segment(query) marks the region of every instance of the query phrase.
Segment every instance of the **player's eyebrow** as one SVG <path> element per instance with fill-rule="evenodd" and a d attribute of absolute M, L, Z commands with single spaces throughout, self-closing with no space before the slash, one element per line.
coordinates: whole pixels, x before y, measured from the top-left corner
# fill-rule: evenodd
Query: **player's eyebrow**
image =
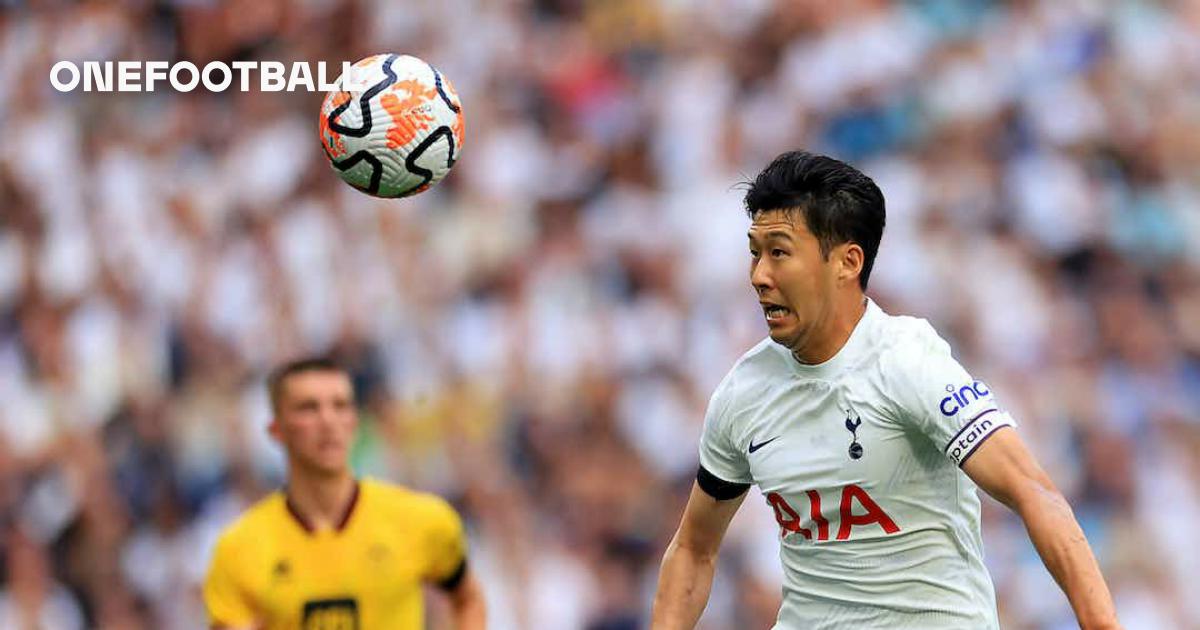
<path fill-rule="evenodd" d="M 793 240 L 791 234 L 784 230 L 778 229 L 773 229 L 766 232 L 763 236 L 764 240 L 768 240 L 775 239 L 791 241 Z M 757 240 L 753 231 L 747 233 L 749 240 L 753 241 Z"/>

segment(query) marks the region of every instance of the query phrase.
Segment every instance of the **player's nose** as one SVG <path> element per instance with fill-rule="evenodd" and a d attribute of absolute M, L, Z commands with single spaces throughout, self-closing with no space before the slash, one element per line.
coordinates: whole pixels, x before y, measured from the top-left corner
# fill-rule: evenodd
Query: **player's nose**
<path fill-rule="evenodd" d="M 767 265 L 760 260 L 754 263 L 751 270 L 751 281 L 756 293 L 760 296 L 774 285 Z"/>
<path fill-rule="evenodd" d="M 323 428 L 327 428 L 336 426 L 339 419 L 339 414 L 336 408 L 332 405 L 323 405 L 320 409 L 318 415 L 319 423 Z"/>

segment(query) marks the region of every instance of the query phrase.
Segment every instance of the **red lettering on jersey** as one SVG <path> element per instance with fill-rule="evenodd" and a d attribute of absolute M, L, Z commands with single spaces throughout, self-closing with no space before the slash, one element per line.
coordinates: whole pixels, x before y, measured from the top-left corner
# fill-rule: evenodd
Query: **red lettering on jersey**
<path fill-rule="evenodd" d="M 800 517 L 792 507 L 778 493 L 772 492 L 767 495 L 768 503 L 772 506 L 777 522 L 783 531 L 780 535 L 786 535 L 787 532 L 792 532 L 799 533 L 807 539 L 811 540 L 811 531 L 800 526 Z"/>
<path fill-rule="evenodd" d="M 849 538 L 852 526 L 876 523 L 880 524 L 884 531 L 889 534 L 898 532 L 899 528 L 894 522 L 871 498 L 863 489 L 851 483 L 843 488 L 840 507 L 840 523 L 837 540 L 845 540 Z M 868 511 L 864 514 L 858 515 L 852 514 L 851 499 L 855 499 Z"/>
<path fill-rule="evenodd" d="M 815 490 L 808 490 L 806 493 L 809 499 L 810 505 L 810 514 L 811 518 L 817 525 L 819 541 L 825 541 L 829 539 L 829 523 L 823 516 L 821 512 L 821 503 L 820 494 Z"/>

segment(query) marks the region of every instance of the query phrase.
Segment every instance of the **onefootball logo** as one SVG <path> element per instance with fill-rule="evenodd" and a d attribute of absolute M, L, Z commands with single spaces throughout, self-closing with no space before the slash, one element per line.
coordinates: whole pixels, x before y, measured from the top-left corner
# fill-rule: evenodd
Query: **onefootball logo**
<path fill-rule="evenodd" d="M 171 63 L 164 61 L 85 61 L 81 67 L 72 61 L 59 61 L 50 69 L 50 84 L 59 92 L 69 92 L 81 87 L 86 92 L 153 92 L 160 87 L 168 85 L 178 92 L 190 92 L 201 84 L 209 91 L 222 92 L 236 84 L 238 91 L 251 91 L 251 76 L 257 74 L 256 89 L 265 92 L 294 91 L 298 90 L 327 92 L 338 88 L 331 82 L 326 62 L 294 62 L 289 65 L 278 61 L 235 61 L 229 64 L 219 61 L 209 62 L 199 69 L 194 63 L 186 61 Z M 353 80 L 350 62 L 341 62 L 341 75 Z"/>

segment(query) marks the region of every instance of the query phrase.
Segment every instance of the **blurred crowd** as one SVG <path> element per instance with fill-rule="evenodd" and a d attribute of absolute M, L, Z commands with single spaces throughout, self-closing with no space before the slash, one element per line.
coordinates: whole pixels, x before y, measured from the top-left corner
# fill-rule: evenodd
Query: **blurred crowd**
<path fill-rule="evenodd" d="M 278 362 L 311 353 L 331 353 L 351 366 L 364 412 L 353 458 L 357 472 L 440 493 L 463 511 L 495 628 L 620 630 L 646 627 L 657 567 L 696 471 L 696 444 L 708 395 L 736 358 L 767 333 L 747 278 L 746 219 L 737 186 L 783 150 L 801 147 L 850 160 L 878 181 L 888 201 L 888 226 L 868 293 L 889 312 L 929 318 L 976 377 L 987 381 L 1073 506 L 1094 546 L 1128 630 L 1200 629 L 1200 624 L 1200 183 L 1200 2 L 1184 0 L 428 0 L 0 0 L 0 496 L 0 628 L 194 629 L 206 626 L 197 590 L 218 530 L 283 479 L 283 457 L 267 436 L 266 372 Z M 445 182 L 411 201 L 379 201 L 343 185 L 325 162 L 316 133 L 320 93 L 58 93 L 49 84 L 55 60 L 352 61 L 382 50 L 417 54 L 452 78 L 465 104 L 467 139 L 461 161 Z M 780 597 L 777 527 L 765 502 L 753 490 L 727 536 L 703 629 L 770 628 Z M 983 538 L 1006 630 L 1075 628 L 1069 609 L 1012 513 L 988 500 Z M 432 624 L 445 617 L 433 598 Z"/>

